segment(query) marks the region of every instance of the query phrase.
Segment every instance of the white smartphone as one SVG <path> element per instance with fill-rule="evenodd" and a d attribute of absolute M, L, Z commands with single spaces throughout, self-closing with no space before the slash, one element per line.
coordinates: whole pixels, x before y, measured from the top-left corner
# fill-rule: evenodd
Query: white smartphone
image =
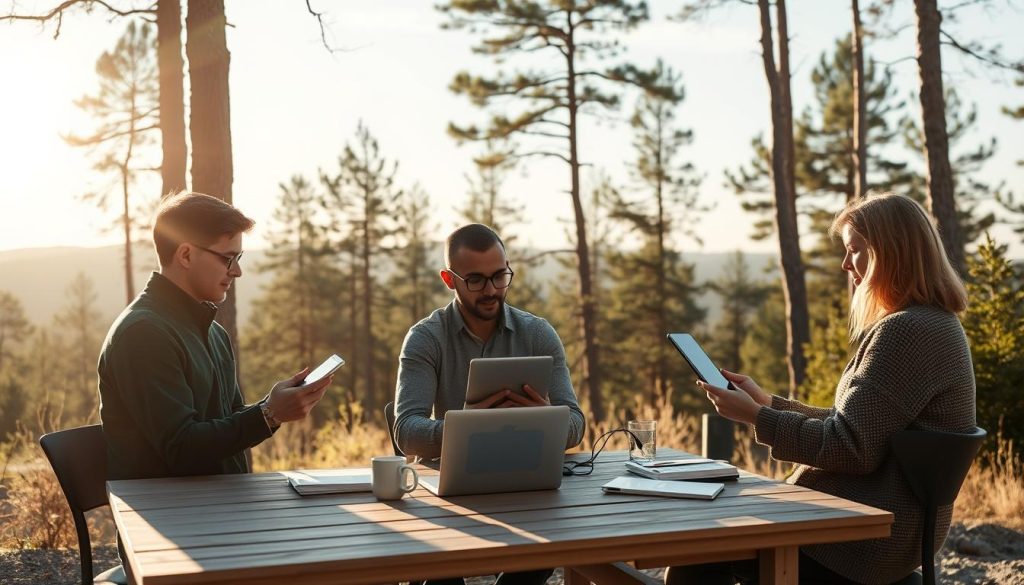
<path fill-rule="evenodd" d="M 300 385 L 307 385 L 318 381 L 332 374 L 340 368 L 346 361 L 336 354 L 333 354 L 325 360 L 307 375 Z"/>

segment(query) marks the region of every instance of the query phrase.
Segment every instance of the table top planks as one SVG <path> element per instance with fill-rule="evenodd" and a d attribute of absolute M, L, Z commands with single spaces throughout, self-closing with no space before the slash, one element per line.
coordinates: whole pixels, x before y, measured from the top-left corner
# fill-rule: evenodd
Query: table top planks
<path fill-rule="evenodd" d="M 787 546 L 888 536 L 893 517 L 889 512 L 744 472 L 713 501 L 602 493 L 600 485 L 624 473 L 625 452 L 603 453 L 590 476 L 565 477 L 560 490 L 439 498 L 420 488 L 397 502 L 377 502 L 370 493 L 299 496 L 281 473 L 117 481 L 107 482 L 110 502 L 136 582 L 146 585 L 181 583 L 272 583 L 287 575 L 306 583 L 378 583 L 625 560 L 695 558 Z M 687 456 L 679 451 L 659 450 L 663 457 Z M 422 474 L 437 473 L 420 466 Z"/>

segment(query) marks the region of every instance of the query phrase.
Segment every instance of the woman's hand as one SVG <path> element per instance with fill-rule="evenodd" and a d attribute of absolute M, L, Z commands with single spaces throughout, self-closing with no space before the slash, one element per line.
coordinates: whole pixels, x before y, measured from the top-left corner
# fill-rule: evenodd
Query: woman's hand
<path fill-rule="evenodd" d="M 748 394 L 754 401 L 762 406 L 770 407 L 772 402 L 772 396 L 761 389 L 759 385 L 750 377 L 742 374 L 732 372 L 724 369 L 719 369 L 723 376 L 736 387 Z"/>
<path fill-rule="evenodd" d="M 713 386 L 702 381 L 696 381 L 697 386 L 704 390 L 720 415 L 731 420 L 747 424 L 754 424 L 761 409 L 764 405 L 758 403 L 748 392 L 740 390 L 732 390 Z"/>

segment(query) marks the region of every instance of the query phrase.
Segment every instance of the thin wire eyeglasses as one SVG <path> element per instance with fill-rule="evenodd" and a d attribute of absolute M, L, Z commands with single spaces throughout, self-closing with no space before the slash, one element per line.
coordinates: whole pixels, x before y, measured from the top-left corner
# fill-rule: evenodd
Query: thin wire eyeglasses
<path fill-rule="evenodd" d="M 224 261 L 227 271 L 230 271 L 235 265 L 239 263 L 244 253 L 244 251 L 237 254 L 224 254 L 208 248 L 194 244 L 191 244 L 195 247 L 219 257 Z"/>
<path fill-rule="evenodd" d="M 496 273 L 489 277 L 477 274 L 472 274 L 468 277 L 464 277 L 450 269 L 446 269 L 449 273 L 457 277 L 465 283 L 468 291 L 473 292 L 483 291 L 488 280 L 495 289 L 502 289 L 507 288 L 510 284 L 514 275 L 513 271 L 509 269 L 505 269 Z"/>

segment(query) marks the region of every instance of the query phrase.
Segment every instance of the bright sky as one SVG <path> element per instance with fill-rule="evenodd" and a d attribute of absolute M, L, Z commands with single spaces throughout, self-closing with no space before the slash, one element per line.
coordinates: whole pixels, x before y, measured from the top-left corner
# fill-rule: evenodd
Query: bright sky
<path fill-rule="evenodd" d="M 488 71 L 492 62 L 469 52 L 474 39 L 468 33 L 441 30 L 433 2 L 400 0 L 313 2 L 314 8 L 325 11 L 330 42 L 348 50 L 331 55 L 321 45 L 319 27 L 302 2 L 228 1 L 232 130 L 235 161 L 234 203 L 258 221 L 255 246 L 269 221 L 281 183 L 298 172 L 314 180 L 320 168 L 334 172 L 339 154 L 361 118 L 377 138 L 385 156 L 399 161 L 399 184 L 421 183 L 431 196 L 440 236 L 456 225 L 455 208 L 463 203 L 475 146 L 457 146 L 444 132 L 449 121 L 469 122 L 482 114 L 446 89 L 458 70 Z M 86 154 L 63 143 L 61 134 L 90 127 L 71 102 L 96 88 L 95 61 L 102 51 L 112 48 L 125 24 L 97 9 L 90 15 L 79 12 L 66 15 L 59 40 L 52 40 L 52 28 L 24 22 L 0 25 L 0 249 L 63 245 L 98 245 L 118 242 L 118 234 L 102 231 L 112 221 L 77 196 L 108 183 L 94 172 Z M 759 51 L 757 9 L 742 5 L 726 8 L 699 25 L 668 22 L 680 2 L 653 0 L 653 21 L 622 39 L 630 60 L 646 67 L 660 56 L 681 73 L 688 92 L 677 119 L 695 132 L 695 142 L 685 153 L 706 176 L 701 192 L 703 202 L 717 204 L 698 229 L 707 250 L 774 250 L 773 244 L 748 241 L 748 217 L 740 210 L 736 196 L 723 186 L 723 170 L 750 160 L 750 138 L 769 128 L 769 106 Z M 1024 169 L 1013 163 L 1024 154 L 1024 123 L 1014 123 L 1000 113 L 1000 106 L 1024 104 L 1024 88 L 1014 87 L 1009 76 L 984 73 L 980 67 L 946 52 L 948 77 L 966 101 L 979 105 L 979 129 L 975 143 L 994 135 L 1000 143 L 997 155 L 986 167 L 986 178 L 1024 192 Z M 543 248 L 565 247 L 565 223 L 571 216 L 566 167 L 562 162 L 531 160 L 507 184 L 504 192 L 525 206 L 527 222 L 514 228 L 523 242 Z M 822 51 L 831 51 L 836 37 L 849 34 L 849 2 L 805 0 L 790 3 L 791 58 L 796 112 L 811 103 L 810 73 Z M 628 181 L 630 105 L 610 121 L 583 121 L 580 145 L 581 157 L 621 181 Z M 998 2 L 999 12 L 967 14 L 958 27 L 966 36 L 1002 45 L 1008 56 L 1024 58 L 1024 13 Z M 870 56 L 886 63 L 913 56 L 915 48 L 911 26 L 895 40 L 870 44 Z M 917 81 L 915 62 L 906 60 L 894 65 L 895 80 L 907 101 Z M 912 24 L 910 12 L 897 14 L 894 22 Z M 33 1 L 16 3 L 20 11 L 33 10 Z M 35 0 L 39 12 L 57 2 Z M 12 2 L 0 0 L 0 12 L 7 13 Z M 998 234 L 1006 243 L 1015 238 L 1005 230 Z"/>

